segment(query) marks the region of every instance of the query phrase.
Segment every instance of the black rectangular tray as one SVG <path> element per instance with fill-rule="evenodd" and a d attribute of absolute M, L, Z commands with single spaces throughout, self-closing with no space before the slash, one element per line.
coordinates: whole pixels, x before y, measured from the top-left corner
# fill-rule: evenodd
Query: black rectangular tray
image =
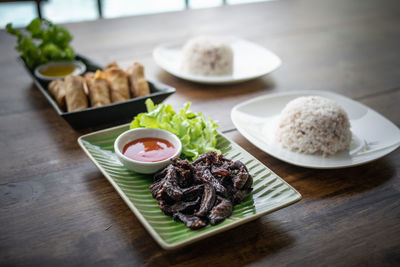
<path fill-rule="evenodd" d="M 150 89 L 150 95 L 142 97 L 133 98 L 123 102 L 115 103 L 99 107 L 90 107 L 84 110 L 71 112 L 67 112 L 61 109 L 56 102 L 48 92 L 47 88 L 49 82 L 43 81 L 37 78 L 34 74 L 34 70 L 30 70 L 21 56 L 20 60 L 38 88 L 60 116 L 68 122 L 74 129 L 79 129 L 102 125 L 118 124 L 122 122 L 126 122 L 133 119 L 134 116 L 141 112 L 146 112 L 145 100 L 150 97 L 155 104 L 160 103 L 176 91 L 173 87 L 160 83 L 152 81 L 148 81 Z M 103 67 L 80 55 L 76 55 L 76 60 L 82 61 L 86 66 L 88 72 L 94 72 Z"/>

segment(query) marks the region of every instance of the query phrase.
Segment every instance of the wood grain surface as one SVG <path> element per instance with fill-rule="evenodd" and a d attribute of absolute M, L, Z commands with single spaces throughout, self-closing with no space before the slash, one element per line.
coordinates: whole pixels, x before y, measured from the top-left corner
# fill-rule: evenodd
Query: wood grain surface
<path fill-rule="evenodd" d="M 395 125 L 400 126 L 400 2 L 396 0 L 282 0 L 276 1 L 143 16 L 75 23 L 65 25 L 74 36 L 73 45 L 79 53 L 102 63 L 115 60 L 125 67 L 135 60 L 145 64 L 147 77 L 174 86 L 178 91 L 165 101 L 177 108 L 187 101 L 192 101 L 192 110 L 201 112 L 219 121 L 222 131 L 298 190 L 304 196 L 300 202 L 244 225 L 175 251 L 166 251 L 160 248 L 94 165 L 78 146 L 77 139 L 80 135 L 102 128 L 98 127 L 76 131 L 63 121 L 37 89 L 16 59 L 15 38 L 0 30 L 0 266 L 239 266 L 243 265 L 266 266 L 400 266 L 400 149 L 374 162 L 353 168 L 333 170 L 315 170 L 293 166 L 276 159 L 257 149 L 238 133 L 230 119 L 230 111 L 233 106 L 245 100 L 268 93 L 309 89 L 337 92 L 367 105 L 391 120 Z M 159 44 L 173 41 L 181 42 L 200 34 L 223 34 L 235 35 L 263 45 L 281 57 L 283 65 L 274 73 L 252 81 L 230 86 L 201 85 L 181 80 L 166 73 L 156 66 L 151 55 L 153 48 Z"/>

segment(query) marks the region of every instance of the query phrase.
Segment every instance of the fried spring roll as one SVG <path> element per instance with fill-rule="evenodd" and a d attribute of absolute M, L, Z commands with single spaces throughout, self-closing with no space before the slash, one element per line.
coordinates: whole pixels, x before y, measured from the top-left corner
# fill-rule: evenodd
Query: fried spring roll
<path fill-rule="evenodd" d="M 107 70 L 108 69 L 113 68 L 111 67 L 115 67 L 119 68 L 118 64 L 114 61 L 111 62 L 110 62 L 103 68 L 103 72 Z"/>
<path fill-rule="evenodd" d="M 86 79 L 92 78 L 93 77 L 95 73 L 91 72 L 86 72 L 83 77 Z"/>
<path fill-rule="evenodd" d="M 133 97 L 138 97 L 145 96 L 150 94 L 150 91 L 148 83 L 145 78 L 144 73 L 144 67 L 141 63 L 135 62 L 134 64 L 127 69 L 128 78 L 129 78 L 131 92 Z"/>
<path fill-rule="evenodd" d="M 95 107 L 107 105 L 111 103 L 110 93 L 110 89 L 109 89 L 107 80 L 105 78 L 105 74 L 98 70 L 93 76 L 87 79 L 86 79 L 88 87 L 89 92 L 89 96 L 90 102 L 92 107 Z"/>
<path fill-rule="evenodd" d="M 68 75 L 65 79 L 65 87 L 66 99 L 67 111 L 71 112 L 72 111 L 76 111 L 86 109 L 88 106 L 88 100 L 86 95 L 84 91 L 84 87 L 82 77 L 73 75 Z"/>
<path fill-rule="evenodd" d="M 54 80 L 49 84 L 48 89 L 51 95 L 53 96 L 60 108 L 63 108 L 65 104 L 65 100 L 66 96 L 65 91 L 65 83 L 61 80 Z"/>
<path fill-rule="evenodd" d="M 131 98 L 130 97 L 130 96 L 128 80 L 126 73 L 121 69 L 117 67 L 113 67 L 111 68 L 106 70 L 105 72 L 106 78 L 108 81 L 110 87 L 111 97 L 111 103 L 125 101 Z"/>
<path fill-rule="evenodd" d="M 83 88 L 84 92 L 87 97 L 89 96 L 89 89 L 87 83 L 87 79 L 83 78 L 85 77 L 79 76 L 81 79 L 83 84 Z"/>
<path fill-rule="evenodd" d="M 85 94 L 89 97 L 89 92 L 88 81 L 89 79 L 94 77 L 95 73 L 93 72 L 86 72 L 83 76 L 84 90 Z"/>

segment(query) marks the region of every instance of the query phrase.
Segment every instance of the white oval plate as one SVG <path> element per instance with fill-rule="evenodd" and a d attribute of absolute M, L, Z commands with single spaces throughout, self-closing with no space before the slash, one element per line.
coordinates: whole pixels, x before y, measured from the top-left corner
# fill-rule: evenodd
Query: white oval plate
<path fill-rule="evenodd" d="M 380 158 L 395 150 L 400 144 L 400 132 L 399 128 L 387 119 L 373 110 L 358 102 L 341 95 L 324 91 L 295 91 L 265 95 L 246 101 L 235 106 L 231 112 L 231 118 L 234 124 L 241 134 L 261 150 L 281 160 L 294 165 L 311 168 L 322 169 L 327 169 L 340 168 L 360 165 Z M 353 136 L 349 151 L 340 152 L 332 156 L 326 157 L 319 155 L 310 155 L 291 151 L 282 147 L 275 139 L 275 132 L 281 111 L 289 101 L 301 96 L 308 96 L 315 95 L 326 97 L 339 103 L 345 110 L 349 116 Z"/>
<path fill-rule="evenodd" d="M 280 58 L 272 52 L 257 44 L 235 37 L 225 37 L 225 39 L 232 47 L 234 55 L 234 60 L 233 73 L 229 75 L 215 76 L 201 76 L 188 73 L 181 70 L 181 60 L 182 48 L 184 44 L 178 43 L 163 44 L 155 48 L 153 52 L 153 57 L 156 63 L 163 69 L 169 73 L 177 77 L 194 82 L 209 84 L 231 84 L 241 82 L 260 77 L 277 69 L 281 64 Z"/>

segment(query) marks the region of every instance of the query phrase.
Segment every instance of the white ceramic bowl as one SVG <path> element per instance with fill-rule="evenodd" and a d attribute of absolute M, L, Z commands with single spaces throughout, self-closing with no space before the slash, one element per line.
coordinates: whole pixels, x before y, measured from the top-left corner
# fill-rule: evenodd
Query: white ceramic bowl
<path fill-rule="evenodd" d="M 158 129 L 144 128 L 137 128 L 125 132 L 118 136 L 114 143 L 114 149 L 116 154 L 118 158 L 124 166 L 130 170 L 140 173 L 149 174 L 154 173 L 171 163 L 170 159 L 174 157 L 179 157 L 182 149 L 182 144 L 178 137 L 172 133 L 165 130 Z M 125 156 L 122 152 L 125 145 L 131 142 L 141 138 L 159 138 L 164 139 L 170 142 L 176 149 L 176 151 L 174 155 L 164 160 L 156 162 L 143 162 L 134 160 Z"/>
<path fill-rule="evenodd" d="M 75 68 L 73 72 L 69 74 L 78 75 L 79 75 L 83 74 L 86 70 L 86 66 L 83 62 L 75 60 L 76 61 L 52 61 L 45 64 L 39 65 L 39 66 L 35 68 L 34 72 L 35 76 L 42 80 L 49 81 L 60 79 L 64 78 L 67 75 L 61 76 L 48 76 L 41 73 L 41 71 L 54 66 L 58 67 L 59 66 L 71 66 Z"/>

